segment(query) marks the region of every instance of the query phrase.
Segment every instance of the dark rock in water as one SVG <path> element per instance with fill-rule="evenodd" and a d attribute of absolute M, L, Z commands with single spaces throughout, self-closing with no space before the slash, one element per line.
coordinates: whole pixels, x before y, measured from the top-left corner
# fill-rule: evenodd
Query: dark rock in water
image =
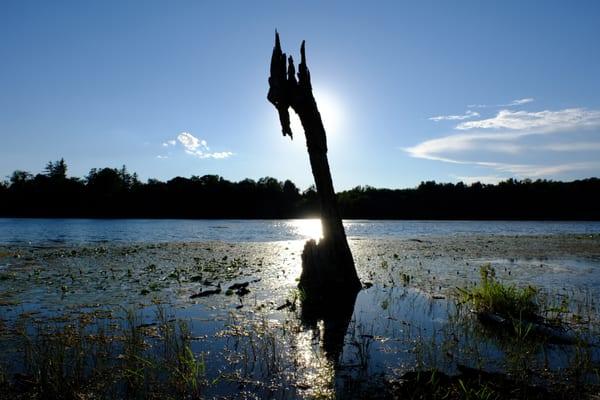
<path fill-rule="evenodd" d="M 373 286 L 373 283 L 371 282 L 365 282 L 364 281 L 363 286 L 364 289 L 368 289 Z"/>
<path fill-rule="evenodd" d="M 276 310 L 282 310 L 286 308 L 290 307 L 294 304 L 288 300 L 286 300 L 286 302 L 282 305 L 277 307 Z"/>
<path fill-rule="evenodd" d="M 205 290 L 198 293 L 194 294 L 190 296 L 190 299 L 193 299 L 203 297 L 207 297 L 212 295 L 221 293 L 221 289 L 219 286 L 218 288 L 209 290 Z"/>
<path fill-rule="evenodd" d="M 247 282 L 237 283 L 230 285 L 227 291 L 229 293 L 235 291 L 235 293 L 239 296 L 243 296 L 251 292 L 248 288 L 250 282 L 249 281 Z"/>
<path fill-rule="evenodd" d="M 198 275 L 196 276 L 192 276 L 190 279 L 191 282 L 201 282 L 203 278 L 202 275 Z"/>
<path fill-rule="evenodd" d="M 230 288 L 227 289 L 234 290 L 238 290 L 243 288 L 247 288 L 247 287 L 249 284 L 249 282 L 245 282 L 241 283 L 236 283 L 228 287 Z"/>
<path fill-rule="evenodd" d="M 137 326 L 137 328 L 146 328 L 155 326 L 158 324 L 155 322 L 151 323 L 144 323 Z"/>

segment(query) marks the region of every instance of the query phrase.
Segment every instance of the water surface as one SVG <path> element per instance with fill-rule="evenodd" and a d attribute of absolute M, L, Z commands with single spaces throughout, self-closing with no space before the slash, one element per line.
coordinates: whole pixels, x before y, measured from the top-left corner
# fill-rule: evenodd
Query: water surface
<path fill-rule="evenodd" d="M 301 240 L 319 236 L 320 229 L 318 219 L 274 220 L 191 220 L 153 219 L 48 219 L 0 218 L 0 244 L 54 244 L 58 243 L 73 244 L 106 242 L 131 243 L 196 242 L 205 241 L 254 242 Z M 396 221 L 344 220 L 347 236 L 374 239 L 389 238 L 398 238 L 402 239 L 427 236 L 483 235 L 545 235 L 568 234 L 600 234 L 600 222 L 512 221 Z"/>

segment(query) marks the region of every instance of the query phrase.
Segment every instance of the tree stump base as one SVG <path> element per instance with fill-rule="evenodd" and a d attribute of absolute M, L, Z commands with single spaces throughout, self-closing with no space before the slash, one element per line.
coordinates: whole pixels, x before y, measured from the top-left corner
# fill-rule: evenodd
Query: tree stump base
<path fill-rule="evenodd" d="M 356 273 L 351 253 L 345 246 L 336 246 L 334 241 L 327 239 L 321 239 L 318 243 L 314 240 L 306 241 L 302 255 L 302 272 L 300 278 L 299 286 L 304 292 L 305 298 L 318 302 L 330 302 L 335 299 L 350 297 L 355 298 L 362 286 Z"/>

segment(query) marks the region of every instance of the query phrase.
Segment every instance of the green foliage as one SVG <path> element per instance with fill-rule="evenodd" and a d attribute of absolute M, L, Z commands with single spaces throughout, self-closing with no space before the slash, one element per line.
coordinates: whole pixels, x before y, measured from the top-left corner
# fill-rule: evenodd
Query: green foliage
<path fill-rule="evenodd" d="M 536 319 L 538 315 L 539 307 L 536 301 L 537 290 L 531 286 L 520 288 L 510 285 L 503 284 L 496 279 L 495 271 L 490 264 L 486 264 L 480 267 L 480 272 L 481 280 L 479 285 L 469 289 L 459 289 L 465 301 L 472 303 L 477 312 L 487 312 L 497 314 L 503 317 L 514 320 L 529 319 Z"/>

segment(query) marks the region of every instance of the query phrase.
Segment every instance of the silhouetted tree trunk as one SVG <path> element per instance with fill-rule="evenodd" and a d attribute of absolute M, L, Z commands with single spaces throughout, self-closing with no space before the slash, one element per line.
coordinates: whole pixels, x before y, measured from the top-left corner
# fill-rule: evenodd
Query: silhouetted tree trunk
<path fill-rule="evenodd" d="M 320 201 L 321 217 L 323 232 L 323 238 L 317 243 L 313 240 L 306 242 L 302 256 L 302 273 L 299 285 L 310 294 L 322 298 L 332 294 L 351 293 L 355 294 L 361 288 L 338 209 L 327 157 L 326 133 L 312 91 L 310 73 L 306 64 L 305 45 L 303 40 L 301 47 L 301 60 L 297 78 L 293 60 L 291 56 L 287 59 L 281 49 L 279 37 L 276 32 L 275 44 L 271 61 L 269 84 L 270 88 L 267 98 L 278 110 L 283 134 L 292 137 L 289 115 L 289 106 L 297 113 L 304 128 L 311 167 Z"/>

